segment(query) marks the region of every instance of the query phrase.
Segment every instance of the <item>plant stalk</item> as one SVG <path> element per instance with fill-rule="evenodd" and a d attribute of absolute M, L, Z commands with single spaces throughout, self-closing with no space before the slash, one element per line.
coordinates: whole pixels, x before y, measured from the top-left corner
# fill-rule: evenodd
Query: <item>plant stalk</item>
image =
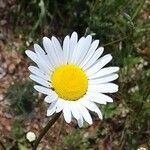
<path fill-rule="evenodd" d="M 52 118 L 47 124 L 44 128 L 35 142 L 34 147 L 33 145 L 33 150 L 36 150 L 40 142 L 44 136 L 53 125 L 57 120 L 60 116 L 61 115 L 61 111 L 60 113 L 57 113 L 52 116 Z"/>

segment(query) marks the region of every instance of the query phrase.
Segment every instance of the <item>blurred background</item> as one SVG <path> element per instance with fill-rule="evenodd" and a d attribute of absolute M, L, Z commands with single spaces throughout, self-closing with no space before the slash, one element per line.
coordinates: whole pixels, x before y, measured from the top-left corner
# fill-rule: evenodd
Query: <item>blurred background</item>
<path fill-rule="evenodd" d="M 26 138 L 26 132 L 33 131 L 37 136 L 50 118 L 46 117 L 47 104 L 43 101 L 44 96 L 36 92 L 33 88 L 34 83 L 29 80 L 29 76 L 28 67 L 31 62 L 23 52 L 27 49 L 33 49 L 33 43 L 41 44 L 43 35 L 50 37 L 54 34 L 61 42 L 64 36 L 69 35 L 74 31 L 78 32 L 79 36 L 90 34 L 96 39 L 100 39 L 100 45 L 105 46 L 105 53 L 111 53 L 113 57 L 112 65 L 116 65 L 120 67 L 119 78 L 117 82 L 120 88 L 118 93 L 111 95 L 114 99 L 114 103 L 99 106 L 104 116 L 104 120 L 100 120 L 93 113 L 94 123 L 91 127 L 85 124 L 84 128 L 79 129 L 75 123 L 65 124 L 61 117 L 44 138 L 39 146 L 39 150 L 146 150 L 150 149 L 150 59 L 150 0 L 0 0 L 0 150 L 6 149 L 11 150 L 31 150 L 32 144 Z"/>

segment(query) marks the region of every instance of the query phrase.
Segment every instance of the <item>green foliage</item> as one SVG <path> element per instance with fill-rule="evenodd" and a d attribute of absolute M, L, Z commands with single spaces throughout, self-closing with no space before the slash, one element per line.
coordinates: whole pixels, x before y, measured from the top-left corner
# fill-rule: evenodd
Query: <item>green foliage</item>
<path fill-rule="evenodd" d="M 62 1 L 58 0 L 54 1 L 44 0 L 32 0 L 28 1 L 22 0 L 21 1 L 17 1 L 17 5 L 16 8 L 13 13 L 14 19 L 14 28 L 16 29 L 17 33 L 23 33 L 29 37 L 29 32 L 32 37 L 40 33 L 41 34 L 55 33 L 56 34 L 65 34 L 69 31 L 76 30 L 81 32 L 79 33 L 84 33 L 83 28 L 87 27 L 88 25 L 86 21 L 86 15 L 87 17 L 89 11 L 89 7 L 86 0 L 79 1 L 77 0 L 72 0 L 68 1 L 66 0 Z M 24 28 L 22 29 L 18 28 L 18 25 L 22 27 Z M 16 24 L 17 28 L 15 28 Z M 56 31 L 60 31 L 59 33 Z"/>
<path fill-rule="evenodd" d="M 24 127 L 24 120 L 27 115 L 29 116 L 33 110 L 35 105 L 35 99 L 37 98 L 37 94 L 35 93 L 34 92 L 33 88 L 33 84 L 31 81 L 27 80 L 24 81 L 20 80 L 11 85 L 7 91 L 6 96 L 10 103 L 9 109 L 10 111 L 13 115 L 14 116 L 12 124 L 11 136 L 12 142 L 9 144 L 8 144 L 7 148 L 12 149 L 26 150 L 30 146 L 25 138 Z"/>
<path fill-rule="evenodd" d="M 25 81 L 16 81 L 13 85 L 12 84 L 9 88 L 6 94 L 7 97 L 10 103 L 10 108 L 9 108 L 11 111 L 12 112 L 16 115 L 25 115 L 31 113 L 34 107 L 35 100 L 37 96 L 36 97 L 36 93 L 34 93 L 33 88 L 33 83 L 27 80 Z"/>
<path fill-rule="evenodd" d="M 11 133 L 13 138 L 17 140 L 21 139 L 23 137 L 24 133 L 23 126 L 22 128 L 22 123 L 19 121 L 15 120 L 15 122 L 13 124 L 12 128 L 12 132 Z"/>
<path fill-rule="evenodd" d="M 136 19 L 142 10 L 145 0 L 143 1 L 119 0 L 102 0 L 100 1 L 96 0 L 93 5 L 91 5 L 90 19 L 89 22 L 88 26 L 92 32 L 96 33 L 98 38 L 100 39 L 102 44 L 112 53 L 115 58 L 114 63 L 117 64 L 122 67 L 126 61 L 125 59 L 128 57 L 132 57 L 129 55 L 135 55 L 136 46 L 140 39 L 141 42 L 141 37 L 145 34 L 148 29 L 149 28 L 146 28 L 147 24 L 138 19 Z M 145 32 L 143 33 L 140 32 L 142 28 L 145 28 Z"/>
<path fill-rule="evenodd" d="M 26 150 L 29 148 L 26 148 L 30 146 L 25 137 L 24 128 L 24 127 L 23 123 L 21 119 L 14 119 L 13 121 L 11 133 L 10 134 L 11 138 L 9 139 L 13 140 L 9 142 L 11 143 L 8 143 L 7 148 L 8 149 L 22 150 Z"/>
<path fill-rule="evenodd" d="M 116 108 L 117 106 L 114 104 L 109 104 L 111 105 L 107 105 L 101 106 L 101 109 L 104 115 L 105 120 L 106 119 L 114 117 Z"/>
<path fill-rule="evenodd" d="M 82 131 L 78 130 L 74 131 L 66 136 L 64 139 L 64 146 L 65 144 L 64 150 L 66 146 L 68 148 L 66 149 L 77 150 L 75 149 L 82 150 L 86 150 L 90 148 L 90 139 L 89 139 L 86 137 L 84 137 L 84 133 Z"/>
<path fill-rule="evenodd" d="M 148 140 L 147 140 L 143 137 L 148 135 L 144 133 L 146 133 L 147 132 L 149 124 L 148 118 L 150 117 L 150 104 L 149 106 L 150 97 L 149 92 L 150 94 L 150 87 L 148 83 L 150 80 L 150 76 L 148 72 L 150 72 L 149 66 L 148 64 L 145 66 L 143 65 L 144 63 L 139 62 L 138 59 L 134 61 L 134 56 L 133 59 L 132 63 L 130 63 L 130 65 L 124 67 L 128 68 L 128 70 L 124 75 L 124 71 L 122 71 L 122 81 L 123 81 L 121 85 L 121 92 L 122 92 L 124 96 L 124 100 L 129 110 L 129 112 L 126 119 L 126 128 L 125 126 L 126 134 L 129 143 L 128 147 L 135 149 L 140 142 L 144 142 L 148 143 Z"/>

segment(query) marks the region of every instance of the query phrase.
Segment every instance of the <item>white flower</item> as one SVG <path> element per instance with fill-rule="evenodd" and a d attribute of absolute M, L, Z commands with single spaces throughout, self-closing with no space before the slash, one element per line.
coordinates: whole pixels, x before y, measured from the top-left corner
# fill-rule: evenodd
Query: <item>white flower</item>
<path fill-rule="evenodd" d="M 118 91 L 118 86 L 113 83 L 109 83 L 118 78 L 118 74 L 116 73 L 119 69 L 119 67 L 108 67 L 102 68 L 111 61 L 112 57 L 110 54 L 104 55 L 102 58 L 101 56 L 104 50 L 103 46 L 98 48 L 99 40 L 92 41 L 92 36 L 81 37 L 78 41 L 78 36 L 76 32 L 73 32 L 71 36 L 72 37 L 66 36 L 63 42 L 63 46 L 61 48 L 60 42 L 54 36 L 50 39 L 46 37 L 43 38 L 43 43 L 44 51 L 40 46 L 35 43 L 34 48 L 35 52 L 26 49 L 26 53 L 38 66 L 30 66 L 29 69 L 31 72 L 30 78 L 39 84 L 34 86 L 36 90 L 46 95 L 45 102 L 50 103 L 50 105 L 47 111 L 47 116 L 50 116 L 54 113 L 63 112 L 64 118 L 67 123 L 70 123 L 73 116 L 77 120 L 79 127 L 82 127 L 84 120 L 90 124 L 92 124 L 92 119 L 89 110 L 95 112 L 102 120 L 102 114 L 100 110 L 95 103 L 104 104 L 108 102 L 113 102 L 112 98 L 103 93 L 114 93 Z"/>
<path fill-rule="evenodd" d="M 26 135 L 27 140 L 30 142 L 31 142 L 35 141 L 36 137 L 35 133 L 30 131 L 30 133 L 29 131 Z"/>

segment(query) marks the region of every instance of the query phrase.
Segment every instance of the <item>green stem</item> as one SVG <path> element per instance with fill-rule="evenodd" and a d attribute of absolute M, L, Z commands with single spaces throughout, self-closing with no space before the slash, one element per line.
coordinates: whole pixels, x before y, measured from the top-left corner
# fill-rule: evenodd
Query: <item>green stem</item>
<path fill-rule="evenodd" d="M 101 45 L 103 46 L 103 47 L 111 45 L 119 42 L 122 41 L 128 37 L 124 37 L 124 38 L 119 39 L 106 44 Z"/>
<path fill-rule="evenodd" d="M 35 142 L 34 147 L 33 145 L 33 150 L 36 150 L 40 142 L 44 136 L 52 126 L 57 120 L 61 114 L 61 111 L 60 113 L 56 113 L 56 114 L 52 116 L 52 118 L 47 124 L 44 128 Z"/>

